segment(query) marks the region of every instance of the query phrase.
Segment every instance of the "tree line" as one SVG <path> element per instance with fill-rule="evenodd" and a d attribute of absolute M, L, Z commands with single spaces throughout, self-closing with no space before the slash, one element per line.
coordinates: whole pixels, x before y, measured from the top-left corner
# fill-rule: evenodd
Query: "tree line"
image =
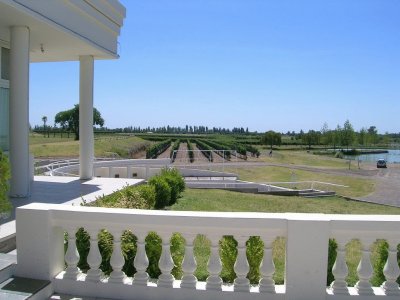
<path fill-rule="evenodd" d="M 328 145 L 336 149 L 336 147 L 343 147 L 348 148 L 355 144 L 362 146 L 371 146 L 379 144 L 400 143 L 400 133 L 385 133 L 384 135 L 378 134 L 377 126 L 362 127 L 359 132 L 356 132 L 349 120 L 346 120 L 343 125 L 337 125 L 335 129 L 329 129 L 328 124 L 324 123 L 321 130 L 309 130 L 307 133 L 302 130 L 298 133 L 289 131 L 285 134 L 270 130 L 263 134 L 255 132 L 250 132 L 248 128 L 240 127 L 227 128 L 221 127 L 196 126 L 188 125 L 183 127 L 177 126 L 146 127 L 132 126 L 121 128 L 110 129 L 104 126 L 105 121 L 98 110 L 94 107 L 93 112 L 93 124 L 101 127 L 96 129 L 96 131 L 115 133 L 141 133 L 176 134 L 224 134 L 247 135 L 261 135 L 261 143 L 271 146 L 276 145 L 278 146 L 282 144 L 282 137 L 289 137 L 294 144 L 301 143 L 306 145 L 310 148 L 317 145 Z M 73 108 L 68 110 L 57 113 L 54 120 L 54 127 L 47 126 L 48 116 L 42 116 L 43 126 L 35 126 L 34 131 L 64 130 L 75 134 L 75 139 L 79 141 L 79 106 L 77 103 Z"/>
<path fill-rule="evenodd" d="M 298 133 L 292 132 L 287 132 L 285 135 L 278 132 L 270 131 L 263 134 L 261 138 L 261 143 L 270 146 L 272 150 L 272 145 L 279 146 L 283 143 L 283 135 L 290 139 L 293 143 L 307 145 L 310 150 L 312 146 L 330 146 L 334 149 L 341 148 L 346 148 L 346 150 L 355 145 L 367 147 L 368 146 L 374 146 L 380 144 L 387 145 L 391 143 L 398 143 L 400 140 L 400 134 L 392 134 L 386 133 L 383 135 L 378 133 L 376 126 L 362 127 L 359 132 L 355 131 L 349 120 L 346 120 L 343 125 L 337 125 L 335 129 L 329 129 L 328 124 L 325 122 L 320 131 L 310 130 L 307 133 L 302 130 Z"/>

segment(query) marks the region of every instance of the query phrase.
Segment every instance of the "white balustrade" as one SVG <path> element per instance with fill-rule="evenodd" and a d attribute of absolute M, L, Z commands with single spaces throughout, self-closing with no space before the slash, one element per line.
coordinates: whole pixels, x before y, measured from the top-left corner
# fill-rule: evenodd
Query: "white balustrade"
<path fill-rule="evenodd" d="M 171 255 L 170 248 L 170 239 L 171 235 L 167 233 L 167 234 L 163 233 L 165 234 L 161 234 L 162 242 L 162 251 L 161 256 L 159 262 L 159 267 L 161 271 L 161 274 L 158 279 L 158 286 L 167 287 L 173 287 L 174 277 L 171 273 L 172 270 L 174 266 L 174 262 Z"/>
<path fill-rule="evenodd" d="M 96 230 L 91 230 L 89 231 L 90 239 L 90 248 L 89 253 L 87 259 L 88 265 L 89 263 L 90 268 L 87 273 L 86 279 L 87 281 L 96 282 L 100 282 L 103 276 L 103 272 L 99 268 L 101 264 L 102 260 L 101 254 L 99 250 L 98 243 L 98 231 Z"/>
<path fill-rule="evenodd" d="M 138 232 L 137 234 L 136 232 L 137 240 L 137 250 L 136 255 L 134 261 L 134 268 L 135 266 L 137 272 L 135 274 L 133 280 L 133 284 L 138 285 L 147 285 L 149 277 L 148 273 L 146 271 L 148 267 L 149 263 L 145 248 L 145 244 L 146 232 Z"/>
<path fill-rule="evenodd" d="M 65 272 L 64 278 L 69 279 L 77 279 L 77 278 L 81 272 L 80 271 L 80 270 L 77 266 L 80 258 L 76 245 L 76 228 L 70 228 L 67 230 L 68 236 L 68 245 L 67 250 L 65 256 L 65 261 L 67 265 Z"/>
<path fill-rule="evenodd" d="M 110 275 L 110 277 L 108 281 L 111 283 L 123 283 L 125 278 L 125 274 L 122 270 L 123 267 L 125 262 L 122 252 L 121 245 L 121 237 L 123 232 L 121 231 L 113 231 L 112 234 L 114 239 L 113 240 L 113 251 L 110 260 L 110 264 L 113 270 Z"/>
<path fill-rule="evenodd" d="M 182 265 L 183 276 L 181 282 L 181 287 L 183 288 L 196 289 L 197 279 L 193 273 L 195 272 L 197 265 L 193 250 L 193 243 L 195 236 L 196 235 L 190 235 L 188 234 L 184 236 L 185 240 L 185 255 L 183 260 Z"/>
<path fill-rule="evenodd" d="M 397 259 L 397 250 L 398 240 L 388 240 L 388 246 L 389 244 L 388 253 L 388 257 L 385 265 L 383 271 L 384 276 L 385 274 L 386 281 L 382 285 L 383 290 L 384 290 L 386 295 L 395 296 L 400 296 L 399 284 L 396 281 L 400 274 L 400 270 L 399 265 Z"/>
<path fill-rule="evenodd" d="M 238 241 L 238 245 L 237 247 L 238 253 L 236 261 L 234 265 L 234 270 L 236 274 L 237 278 L 234 281 L 234 291 L 249 292 L 250 290 L 250 281 L 246 277 L 249 271 L 249 266 L 246 254 L 246 242 L 248 238 L 249 237 L 245 237 L 239 236 L 240 237 L 236 237 L 237 243 Z"/>
<path fill-rule="evenodd" d="M 82 297 L 122 299 L 167 299 L 187 299 L 196 300 L 209 299 L 224 300 L 228 298 L 237 299 L 306 300 L 333 299 L 383 299 L 392 300 L 400 298 L 399 286 L 396 282 L 400 274 L 400 270 L 397 260 L 397 246 L 400 240 L 400 216 L 349 216 L 306 214 L 221 213 L 195 212 L 150 211 L 54 205 L 34 203 L 17 209 L 17 253 L 18 265 L 14 275 L 51 281 L 53 290 L 57 293 Z M 220 254 L 220 241 L 223 236 L 233 236 L 238 242 L 238 254 L 233 267 L 237 277 L 232 285 L 225 285 L 221 278 L 222 265 Z M 383 270 L 386 280 L 381 287 L 371 287 L 372 270 L 370 256 L 370 247 L 376 239 L 386 240 L 389 245 L 388 258 Z M 259 267 L 261 278 L 258 286 L 251 285 L 247 277 L 249 271 L 246 244 L 250 236 L 259 236 L 264 244 L 262 261 Z M 210 240 L 210 255 L 207 266 L 208 274 L 206 282 L 199 282 L 194 274 L 197 266 L 194 250 L 194 240 L 198 233 Z M 346 243 L 355 238 L 360 240 L 362 245 L 362 255 L 357 271 L 359 279 L 355 287 L 349 287 L 346 278 L 349 272 L 346 263 Z M 158 265 L 162 274 L 157 278 L 148 278 L 149 259 L 146 252 L 146 237 L 149 232 L 156 232 L 162 239 L 162 252 Z M 275 271 L 273 256 L 273 243 L 278 236 L 286 239 L 285 285 L 275 285 L 273 278 Z M 173 232 L 179 232 L 185 239 L 185 252 L 182 264 L 183 277 L 179 283 L 171 273 L 175 264 L 171 255 L 170 240 Z M 100 269 L 102 259 L 99 249 L 98 235 L 102 227 L 113 235 L 112 254 L 110 260 L 112 271 L 107 279 Z M 121 246 L 121 237 L 126 230 L 131 230 L 136 237 L 136 256 L 126 258 L 132 261 L 136 271 L 129 279 L 122 270 L 125 260 Z M 82 227 L 90 234 L 90 247 L 87 260 L 89 269 L 85 275 L 78 269 L 79 255 L 76 245 L 76 231 Z M 337 256 L 332 271 L 335 278 L 330 287 L 326 287 L 329 237 L 337 241 Z M 68 232 L 68 248 L 64 249 L 64 229 Z"/>
<path fill-rule="evenodd" d="M 219 274 L 222 270 L 222 265 L 219 253 L 219 246 L 220 236 L 210 236 L 211 246 L 211 252 L 207 267 L 209 274 L 206 281 L 206 289 L 211 290 L 222 290 L 222 283 L 223 283 L 222 279 Z"/>
<path fill-rule="evenodd" d="M 337 254 L 335 262 L 332 269 L 332 273 L 336 279 L 331 283 L 331 288 L 334 294 L 341 294 L 348 295 L 349 293 L 348 287 L 347 285 L 346 278 L 348 274 L 348 269 L 346 261 L 346 257 L 345 252 L 347 240 L 337 239 Z"/>
<path fill-rule="evenodd" d="M 271 293 L 276 294 L 275 285 L 275 281 L 273 280 L 273 276 L 275 272 L 275 267 L 273 259 L 272 245 L 275 238 L 267 237 L 263 237 L 264 246 L 264 250 L 263 259 L 261 263 L 260 270 L 262 277 L 259 283 L 259 291 L 263 293 Z"/>
<path fill-rule="evenodd" d="M 373 290 L 371 285 L 370 280 L 373 274 L 373 269 L 370 258 L 370 248 L 373 242 L 369 239 L 361 239 L 362 247 L 361 259 L 357 269 L 359 280 L 356 284 L 355 287 L 360 295 L 373 295 Z"/>

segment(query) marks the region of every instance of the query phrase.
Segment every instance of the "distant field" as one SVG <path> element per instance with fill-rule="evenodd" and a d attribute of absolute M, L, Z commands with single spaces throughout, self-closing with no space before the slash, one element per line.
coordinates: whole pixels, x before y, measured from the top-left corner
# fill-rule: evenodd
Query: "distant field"
<path fill-rule="evenodd" d="M 69 138 L 51 137 L 45 137 L 41 135 L 35 134 L 30 136 L 30 151 L 34 156 L 35 158 L 56 157 L 79 157 L 79 141 L 75 141 L 72 136 Z M 96 157 L 110 157 L 112 156 L 129 157 L 132 150 L 152 144 L 150 142 L 134 136 L 121 136 L 115 134 L 111 135 L 105 135 L 95 136 L 95 143 L 94 145 Z"/>

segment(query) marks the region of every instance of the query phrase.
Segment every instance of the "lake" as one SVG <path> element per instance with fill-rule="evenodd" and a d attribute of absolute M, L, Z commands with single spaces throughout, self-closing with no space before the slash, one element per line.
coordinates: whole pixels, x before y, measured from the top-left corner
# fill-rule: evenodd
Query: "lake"
<path fill-rule="evenodd" d="M 381 158 L 385 159 L 388 163 L 400 163 L 400 149 L 395 149 L 393 150 L 387 150 L 389 152 L 388 153 L 376 154 L 365 154 L 357 156 L 345 156 L 346 160 L 347 159 L 355 160 L 360 159 L 360 161 L 372 162 L 376 162 L 377 160 Z M 381 149 L 377 149 L 375 150 L 379 150 Z M 386 150 L 387 149 L 383 149 L 384 150 Z"/>

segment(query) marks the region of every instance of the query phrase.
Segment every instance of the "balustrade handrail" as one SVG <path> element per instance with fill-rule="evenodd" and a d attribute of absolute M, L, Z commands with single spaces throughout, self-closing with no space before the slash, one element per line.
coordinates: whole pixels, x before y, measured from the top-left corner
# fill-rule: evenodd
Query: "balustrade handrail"
<path fill-rule="evenodd" d="M 243 298 L 238 296 L 234 299 L 263 299 L 262 293 L 269 293 L 272 299 L 345 299 L 339 297 L 355 295 L 361 296 L 368 295 L 369 299 L 384 296 L 388 299 L 398 299 L 400 292 L 396 279 L 400 274 L 399 267 L 395 258 L 400 240 L 400 216 L 388 215 L 344 215 L 322 214 L 211 212 L 187 212 L 117 209 L 90 207 L 79 207 L 49 204 L 33 203 L 16 209 L 17 262 L 17 275 L 39 279 L 51 280 L 55 285 L 55 291 L 65 293 L 72 289 L 81 296 L 94 296 L 113 297 L 112 290 L 119 291 L 118 299 L 176 299 L 183 288 L 185 296 L 195 299 L 227 299 L 223 294 L 212 294 L 216 291 L 223 291 L 220 275 L 222 265 L 219 256 L 219 240 L 224 236 L 231 235 L 238 241 L 238 254 L 234 268 L 237 277 L 233 285 L 233 292 L 254 292 Z M 91 267 L 86 276 L 76 267 L 79 257 L 75 244 L 75 231 L 81 227 L 90 232 L 90 245 L 97 245 L 97 233 L 102 229 L 107 229 L 114 237 L 114 248 L 111 260 L 112 272 L 109 279 L 102 281 L 98 267 L 101 261 L 97 247 L 91 246 L 88 261 Z M 196 264 L 193 254 L 193 238 L 198 234 L 204 234 L 211 242 L 211 254 L 208 266 L 209 278 L 202 289 L 211 294 L 198 293 L 199 284 L 193 274 Z M 389 258 L 384 270 L 386 281 L 381 288 L 373 288 L 369 282 L 371 277 L 370 246 L 377 239 L 386 239 L 389 244 Z M 154 230 L 162 239 L 162 252 L 159 264 L 162 273 L 158 279 L 155 290 L 142 289 L 150 284 L 146 269 L 149 263 L 146 254 L 144 237 Z M 256 290 L 252 289 L 246 276 L 249 269 L 246 253 L 246 242 L 250 236 L 259 236 L 264 242 L 264 255 L 260 270 L 262 278 Z M 362 257 L 357 271 L 360 279 L 355 288 L 349 288 L 346 283 L 347 267 L 343 255 L 346 243 L 352 239 L 359 239 L 362 245 Z M 121 235 L 126 230 L 130 230 L 138 237 L 135 264 L 137 272 L 133 278 L 128 280 L 122 270 L 124 259 L 121 252 Z M 182 266 L 184 276 L 178 285 L 171 274 L 173 262 L 171 257 L 169 239 L 174 232 L 182 234 L 186 241 L 184 262 Z M 272 279 L 275 269 L 272 259 L 272 243 L 278 236 L 286 239 L 285 285 L 280 289 L 276 287 Z M 326 285 L 329 238 L 337 240 L 338 246 L 336 263 L 332 271 L 336 278 L 329 289 Z M 68 248 L 64 257 L 64 232 L 69 232 Z M 172 288 L 173 286 L 181 289 L 158 290 L 162 287 Z M 103 285 L 93 285 L 93 280 Z M 131 288 L 135 288 L 137 293 L 132 292 Z M 67 266 L 64 272 L 65 262 Z"/>

